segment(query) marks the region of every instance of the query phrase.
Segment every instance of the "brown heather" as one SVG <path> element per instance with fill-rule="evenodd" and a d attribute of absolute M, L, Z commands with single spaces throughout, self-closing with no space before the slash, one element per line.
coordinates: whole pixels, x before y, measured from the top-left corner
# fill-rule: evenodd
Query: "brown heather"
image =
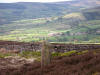
<path fill-rule="evenodd" d="M 41 67 L 40 62 L 36 62 L 31 64 L 25 64 L 21 67 L 17 68 L 6 67 L 8 68 L 2 69 L 0 66 L 0 75 L 93 75 L 95 73 L 99 73 L 100 71 L 100 53 L 94 54 L 93 52 L 89 52 L 81 55 L 77 55 L 66 57 L 67 56 L 61 57 L 57 57 L 53 58 L 51 64 L 50 64 L 47 66 L 42 70 L 44 72 L 41 72 Z"/>

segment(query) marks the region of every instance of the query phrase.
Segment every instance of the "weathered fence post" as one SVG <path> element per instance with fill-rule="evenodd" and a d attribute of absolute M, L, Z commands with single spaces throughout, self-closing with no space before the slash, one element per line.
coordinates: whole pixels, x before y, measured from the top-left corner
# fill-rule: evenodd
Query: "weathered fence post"
<path fill-rule="evenodd" d="M 51 47 L 50 43 L 46 42 L 48 41 L 43 41 L 42 45 L 41 56 L 41 66 L 45 66 L 49 64 L 50 64 L 51 60 L 51 52 L 50 51 Z"/>
<path fill-rule="evenodd" d="M 43 75 L 43 69 L 46 65 L 50 64 L 51 60 L 51 52 L 50 51 L 51 47 L 50 43 L 46 42 L 48 41 L 43 41 L 42 45 L 41 56 L 41 75 Z"/>

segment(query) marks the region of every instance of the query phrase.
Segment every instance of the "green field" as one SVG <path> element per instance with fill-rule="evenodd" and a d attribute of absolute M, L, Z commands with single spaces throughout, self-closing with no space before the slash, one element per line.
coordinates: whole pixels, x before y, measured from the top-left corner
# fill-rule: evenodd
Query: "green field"
<path fill-rule="evenodd" d="M 98 18 L 98 17 L 100 13 L 99 9 L 100 9 L 100 8 L 95 9 L 93 8 L 94 9 L 90 9 L 79 12 L 75 12 L 68 14 L 66 14 L 62 16 L 51 17 L 45 18 L 29 19 L 25 19 L 14 21 L 11 22 L 11 23 L 0 25 L 0 40 L 4 40 L 19 41 L 29 42 L 32 41 L 41 41 L 46 39 L 50 42 L 64 42 L 68 43 L 66 42 L 75 43 L 73 42 L 80 43 L 100 43 L 100 18 Z M 93 16 L 90 15 L 92 14 Z M 97 13 L 99 14 L 96 14 Z"/>

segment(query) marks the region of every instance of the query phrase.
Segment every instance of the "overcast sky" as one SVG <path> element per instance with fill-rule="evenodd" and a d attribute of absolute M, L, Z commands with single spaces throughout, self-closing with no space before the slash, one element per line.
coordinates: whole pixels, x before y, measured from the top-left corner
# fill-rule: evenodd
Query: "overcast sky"
<path fill-rule="evenodd" d="M 6 3 L 19 2 L 52 2 L 65 1 L 69 1 L 67 0 L 0 0 L 0 3 Z"/>

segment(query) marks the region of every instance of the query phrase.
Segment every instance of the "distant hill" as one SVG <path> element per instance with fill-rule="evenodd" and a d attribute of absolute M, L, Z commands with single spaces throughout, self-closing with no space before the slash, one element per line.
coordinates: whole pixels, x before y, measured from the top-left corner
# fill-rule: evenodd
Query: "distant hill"
<path fill-rule="evenodd" d="M 75 41 L 80 42 L 100 42 L 100 6 L 95 6 L 97 7 L 94 7 L 83 9 L 80 11 L 70 13 L 60 16 L 44 18 L 32 19 L 26 19 L 26 20 L 24 19 L 16 21 L 12 21 L 14 22 L 8 24 L 4 24 L 0 26 L 0 39 L 2 40 L 6 40 L 23 41 L 40 41 L 46 38 L 47 37 L 50 42 L 71 42 Z"/>
<path fill-rule="evenodd" d="M 83 9 L 88 8 L 95 6 L 96 6 L 100 5 L 100 1 L 98 0 L 74 0 L 70 1 L 63 2 L 47 3 L 39 3 L 33 2 L 35 3 L 27 2 L 11 3 L 0 3 L 0 23 L 1 25 L 6 23 L 6 24 L 16 20 L 27 19 L 34 19 L 39 18 L 50 17 L 59 16 L 70 13 L 80 11 Z"/>
<path fill-rule="evenodd" d="M 58 2 L 55 4 L 65 4 L 73 6 L 75 6 L 78 7 L 76 6 L 81 7 L 89 7 L 93 6 L 91 7 L 98 6 L 99 6 L 100 2 L 100 0 L 72 0 L 70 1 Z"/>
<path fill-rule="evenodd" d="M 88 19 L 86 20 L 100 20 L 100 6 L 96 7 L 95 7 L 88 9 L 86 9 L 82 11 L 83 15 Z"/>

